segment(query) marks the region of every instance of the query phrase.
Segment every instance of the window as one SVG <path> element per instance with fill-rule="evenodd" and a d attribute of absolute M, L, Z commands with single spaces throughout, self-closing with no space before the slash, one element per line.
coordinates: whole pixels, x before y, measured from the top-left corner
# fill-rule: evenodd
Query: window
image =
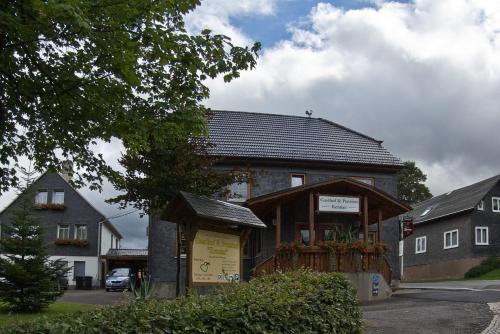
<path fill-rule="evenodd" d="M 48 192 L 45 190 L 40 190 L 36 193 L 35 200 L 35 204 L 47 204 Z"/>
<path fill-rule="evenodd" d="M 415 241 L 415 252 L 416 254 L 425 253 L 426 251 L 426 236 L 422 236 L 424 237 L 417 237 Z"/>
<path fill-rule="evenodd" d="M 55 204 L 64 204 L 64 191 L 60 190 L 54 190 L 52 196 L 52 203 Z"/>
<path fill-rule="evenodd" d="M 300 242 L 304 245 L 308 246 L 310 241 L 309 234 L 309 229 L 302 229 L 301 228 L 299 238 L 300 236 Z"/>
<path fill-rule="evenodd" d="M 484 200 L 482 200 L 478 203 L 477 208 L 479 210 L 484 211 Z"/>
<path fill-rule="evenodd" d="M 444 249 L 447 249 L 454 248 L 458 247 L 459 242 L 458 239 L 458 229 L 450 231 L 444 233 Z"/>
<path fill-rule="evenodd" d="M 247 182 L 243 181 L 233 183 L 230 187 L 230 192 L 228 197 L 228 201 L 239 202 L 244 202 L 248 197 L 249 190 L 248 192 L 248 190 L 249 186 Z"/>
<path fill-rule="evenodd" d="M 69 239 L 70 226 L 68 225 L 58 225 L 57 237 L 58 239 L 62 239 L 66 240 Z"/>
<path fill-rule="evenodd" d="M 305 184 L 305 175 L 303 174 L 291 174 L 291 187 L 295 187 L 300 186 Z"/>
<path fill-rule="evenodd" d="M 500 212 L 500 197 L 492 197 L 492 211 L 495 212 Z"/>
<path fill-rule="evenodd" d="M 432 209 L 432 207 L 429 207 L 425 209 L 420 216 L 421 217 L 423 217 L 429 213 Z"/>
<path fill-rule="evenodd" d="M 359 182 L 364 183 L 369 185 L 374 186 L 375 180 L 374 182 L 374 178 L 368 177 L 350 177 L 353 179 Z"/>
<path fill-rule="evenodd" d="M 75 239 L 82 240 L 87 240 L 87 226 L 85 225 L 76 225 L 75 232 Z"/>
<path fill-rule="evenodd" d="M 475 244 L 478 245 L 488 245 L 489 243 L 489 234 L 488 227 L 475 227 L 475 240 L 476 240 Z"/>

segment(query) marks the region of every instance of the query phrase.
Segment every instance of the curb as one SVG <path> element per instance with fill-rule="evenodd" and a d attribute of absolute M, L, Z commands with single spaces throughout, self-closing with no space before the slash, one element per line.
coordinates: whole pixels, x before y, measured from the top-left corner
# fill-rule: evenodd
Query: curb
<path fill-rule="evenodd" d="M 457 287 L 433 287 L 429 286 L 415 287 L 410 287 L 400 286 L 397 291 L 406 290 L 433 290 L 452 291 L 473 291 L 477 292 L 480 291 L 484 291 L 486 290 L 480 289 L 469 288 Z"/>
<path fill-rule="evenodd" d="M 480 333 L 483 334 L 496 334 L 500 333 L 500 302 L 496 302 L 498 303 L 488 303 L 488 305 L 490 309 L 493 314 L 493 318 L 487 328 Z"/>

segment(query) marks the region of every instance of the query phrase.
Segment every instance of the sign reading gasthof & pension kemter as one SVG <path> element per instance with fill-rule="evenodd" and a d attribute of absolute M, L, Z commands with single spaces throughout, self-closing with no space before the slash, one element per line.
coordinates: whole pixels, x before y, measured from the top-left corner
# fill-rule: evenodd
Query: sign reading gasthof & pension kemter
<path fill-rule="evenodd" d="M 318 198 L 318 210 L 321 212 L 329 212 L 352 213 L 360 213 L 360 197 L 339 196 L 335 196 L 321 195 Z"/>
<path fill-rule="evenodd" d="M 193 283 L 219 283 L 240 282 L 240 236 L 204 230 L 199 230 L 196 234 L 193 244 L 192 261 L 192 279 Z"/>

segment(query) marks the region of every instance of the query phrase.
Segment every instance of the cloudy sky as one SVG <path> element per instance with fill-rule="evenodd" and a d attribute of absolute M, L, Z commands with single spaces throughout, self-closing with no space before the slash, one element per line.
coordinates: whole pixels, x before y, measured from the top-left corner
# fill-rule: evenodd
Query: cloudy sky
<path fill-rule="evenodd" d="M 264 46 L 256 69 L 227 85 L 220 80 L 209 82 L 211 97 L 207 104 L 211 108 L 300 115 L 308 108 L 314 111 L 313 116 L 326 118 L 380 139 L 391 152 L 405 160 L 415 160 L 428 176 L 428 187 L 436 195 L 500 173 L 500 111 L 500 0 L 418 0 L 406 2 L 358 0 L 318 1 L 308 0 L 207 0 L 187 17 L 188 27 L 193 33 L 205 27 L 230 36 L 236 44 L 247 45 L 259 40 Z M 112 220 L 126 236 L 124 247 L 142 247 L 146 245 L 145 224 L 135 213 Z M 92 193 L 84 189 L 83 193 L 107 216 L 116 215 L 117 209 L 101 202 L 105 195 Z M 109 160 L 117 159 L 119 152 L 103 150 Z M 6 194 L 0 200 L 0 208 L 10 201 L 12 194 Z M 112 191 L 111 187 L 105 186 L 106 194 Z"/>

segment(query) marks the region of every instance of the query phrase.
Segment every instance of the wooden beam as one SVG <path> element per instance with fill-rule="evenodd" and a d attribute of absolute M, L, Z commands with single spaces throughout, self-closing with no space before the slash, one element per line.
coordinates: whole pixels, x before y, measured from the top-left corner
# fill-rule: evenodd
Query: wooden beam
<path fill-rule="evenodd" d="M 379 243 L 382 242 L 383 224 L 382 213 L 382 209 L 379 209 L 378 212 L 378 241 Z"/>
<path fill-rule="evenodd" d="M 281 204 L 278 204 L 276 208 L 276 238 L 275 245 L 277 249 L 280 246 L 281 242 L 281 219 L 282 221 L 281 214 Z"/>
<path fill-rule="evenodd" d="M 369 220 L 368 213 L 368 197 L 365 195 L 363 199 L 364 199 L 363 208 L 363 238 L 364 242 L 367 242 L 368 240 L 368 218 Z"/>
<path fill-rule="evenodd" d="M 314 228 L 315 230 L 314 223 L 314 195 L 312 191 L 309 194 L 309 238 L 310 242 L 309 245 L 312 246 L 315 244 L 315 237 Z"/>

